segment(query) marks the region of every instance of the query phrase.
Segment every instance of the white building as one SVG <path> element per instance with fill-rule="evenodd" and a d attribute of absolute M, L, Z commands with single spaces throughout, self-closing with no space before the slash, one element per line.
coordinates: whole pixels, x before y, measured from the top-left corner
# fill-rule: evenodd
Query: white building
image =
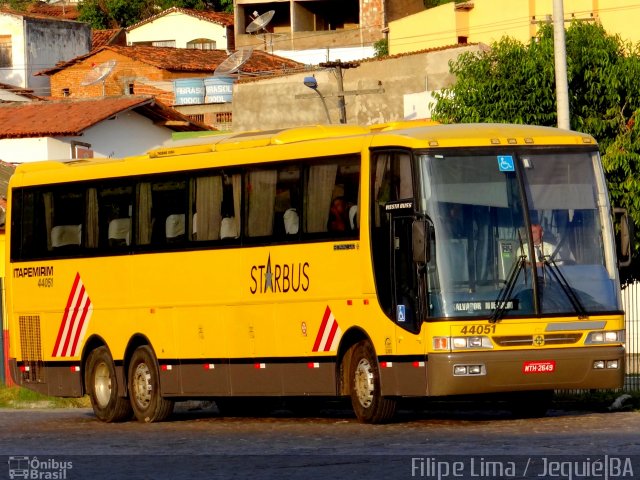
<path fill-rule="evenodd" d="M 178 131 L 204 131 L 208 128 L 191 121 L 186 117 L 146 96 L 115 97 L 35 102 L 20 102 L 0 104 L 0 160 L 9 163 L 21 163 L 42 160 L 62 160 L 78 158 L 123 157 L 142 154 L 165 143 Z"/>
<path fill-rule="evenodd" d="M 34 76 L 34 74 L 46 68 L 52 67 L 61 61 L 65 61 L 88 52 L 91 48 L 91 30 L 87 24 L 80 22 L 29 14 L 10 13 L 3 11 L 0 14 L 0 82 L 24 88 L 33 90 L 36 95 L 49 95 L 49 78 L 45 76 Z"/>
<path fill-rule="evenodd" d="M 232 14 L 172 7 L 127 28 L 127 45 L 157 46 L 163 47 L 231 50 L 235 49 L 233 29 L 234 22 Z"/>

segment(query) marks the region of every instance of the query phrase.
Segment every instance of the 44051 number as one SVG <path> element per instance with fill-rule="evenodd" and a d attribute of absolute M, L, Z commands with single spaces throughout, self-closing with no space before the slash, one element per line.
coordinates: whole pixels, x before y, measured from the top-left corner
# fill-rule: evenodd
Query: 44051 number
<path fill-rule="evenodd" d="M 496 332 L 496 325 L 478 324 L 472 325 L 467 325 L 463 327 L 460 331 L 461 334 L 477 335 L 486 334 L 492 334 Z"/>
<path fill-rule="evenodd" d="M 43 278 L 38 279 L 38 287 L 45 288 L 52 288 L 53 286 L 53 277 L 47 277 Z"/>

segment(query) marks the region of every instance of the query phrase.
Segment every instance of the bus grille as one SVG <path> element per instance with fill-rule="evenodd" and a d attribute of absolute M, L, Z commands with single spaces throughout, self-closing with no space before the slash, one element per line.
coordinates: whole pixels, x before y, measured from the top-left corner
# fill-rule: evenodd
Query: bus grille
<path fill-rule="evenodd" d="M 40 324 L 40 318 L 37 314 L 30 316 L 19 316 L 20 337 L 20 341 L 24 365 L 23 380 L 26 382 L 35 382 L 39 383 L 44 381 L 43 374 L 43 367 Z"/>
<path fill-rule="evenodd" d="M 531 335 L 517 336 L 498 336 L 492 337 L 493 341 L 498 345 L 504 347 L 531 346 L 554 345 L 565 345 L 577 343 L 582 337 L 582 333 L 573 333 L 565 334 L 560 334 Z M 544 340 L 543 344 L 538 340 L 541 336 Z"/>

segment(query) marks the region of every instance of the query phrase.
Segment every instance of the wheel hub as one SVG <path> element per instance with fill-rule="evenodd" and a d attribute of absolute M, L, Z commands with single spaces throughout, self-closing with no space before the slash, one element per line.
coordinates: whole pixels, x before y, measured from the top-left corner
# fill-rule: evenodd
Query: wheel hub
<path fill-rule="evenodd" d="M 94 392 L 96 401 L 101 408 L 105 408 L 108 404 L 110 400 L 112 392 L 111 378 L 110 376 L 109 369 L 106 363 L 103 362 L 96 366 L 94 376 Z"/>
<path fill-rule="evenodd" d="M 374 395 L 373 395 L 375 387 L 374 384 L 374 376 L 370 362 L 364 358 L 359 361 L 359 362 L 356 368 L 355 373 L 354 386 L 357 397 L 361 405 L 366 408 L 370 407 L 373 401 Z"/>
<path fill-rule="evenodd" d="M 150 405 L 152 393 L 151 374 L 147 364 L 141 363 L 136 368 L 134 373 L 132 385 L 133 387 L 133 392 L 132 392 L 136 402 L 141 408 L 145 409 Z"/>

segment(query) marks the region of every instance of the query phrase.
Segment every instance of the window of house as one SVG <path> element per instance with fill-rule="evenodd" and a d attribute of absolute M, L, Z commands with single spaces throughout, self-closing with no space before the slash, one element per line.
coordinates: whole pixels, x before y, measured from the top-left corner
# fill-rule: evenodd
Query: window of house
<path fill-rule="evenodd" d="M 154 41 L 152 42 L 152 46 L 159 47 L 168 47 L 175 48 L 176 44 L 175 40 L 168 40 L 166 41 Z"/>
<path fill-rule="evenodd" d="M 193 114 L 191 115 L 187 115 L 187 117 L 191 120 L 195 122 L 204 123 L 204 114 Z"/>
<path fill-rule="evenodd" d="M 187 43 L 187 48 L 191 49 L 212 50 L 216 50 L 216 41 L 211 39 L 201 38 L 197 38 L 199 39 L 192 40 Z"/>
<path fill-rule="evenodd" d="M 12 58 L 12 46 L 11 35 L 0 35 L 0 68 L 5 67 L 13 67 Z"/>
<path fill-rule="evenodd" d="M 62 96 L 65 97 L 69 97 L 70 95 L 70 89 L 68 88 L 63 88 L 62 91 Z"/>

